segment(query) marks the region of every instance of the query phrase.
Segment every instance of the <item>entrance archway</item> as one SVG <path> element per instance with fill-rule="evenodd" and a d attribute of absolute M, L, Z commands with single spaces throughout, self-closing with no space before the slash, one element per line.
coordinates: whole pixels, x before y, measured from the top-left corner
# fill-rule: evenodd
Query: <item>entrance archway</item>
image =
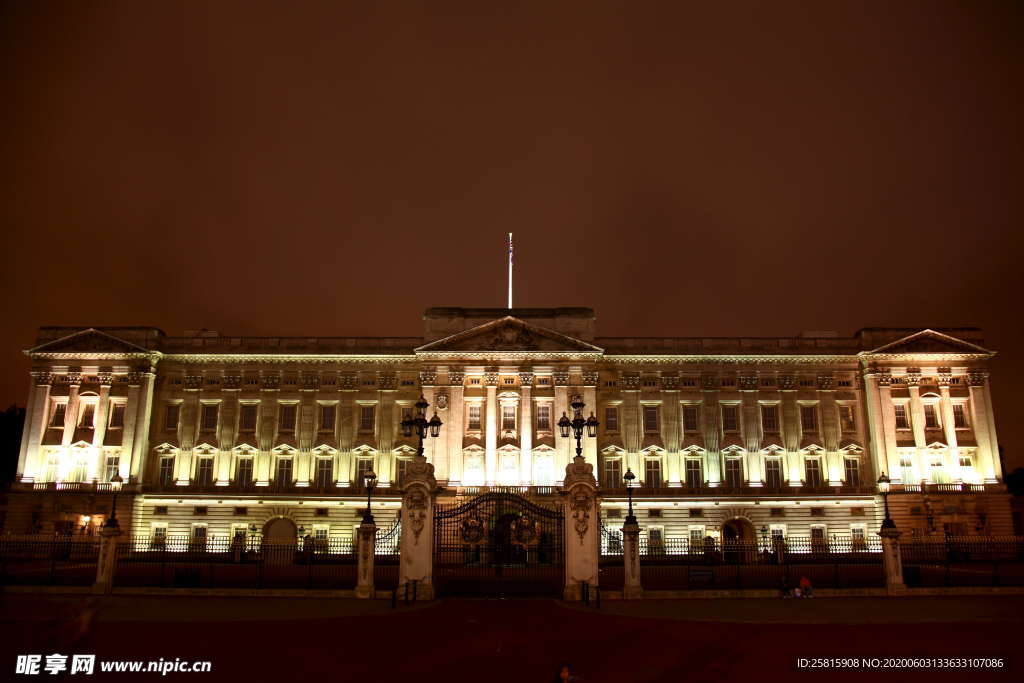
<path fill-rule="evenodd" d="M 724 522 L 722 526 L 722 543 L 723 557 L 726 562 L 751 562 L 756 554 L 756 539 L 753 525 L 749 520 L 742 518 L 733 518 Z"/>
<path fill-rule="evenodd" d="M 287 545 L 293 546 L 297 545 L 297 528 L 294 523 L 289 519 L 280 517 L 271 520 L 266 523 L 263 530 L 263 544 L 272 545 L 278 546 Z"/>

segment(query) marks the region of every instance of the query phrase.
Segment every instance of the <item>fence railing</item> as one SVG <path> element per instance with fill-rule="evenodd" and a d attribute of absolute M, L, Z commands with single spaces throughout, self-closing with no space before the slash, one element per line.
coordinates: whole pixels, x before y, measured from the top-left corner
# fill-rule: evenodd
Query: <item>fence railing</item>
<path fill-rule="evenodd" d="M 95 581 L 99 547 L 97 539 L 67 536 L 53 538 L 25 540 L 6 538 L 0 539 L 0 585 L 90 585 Z"/>

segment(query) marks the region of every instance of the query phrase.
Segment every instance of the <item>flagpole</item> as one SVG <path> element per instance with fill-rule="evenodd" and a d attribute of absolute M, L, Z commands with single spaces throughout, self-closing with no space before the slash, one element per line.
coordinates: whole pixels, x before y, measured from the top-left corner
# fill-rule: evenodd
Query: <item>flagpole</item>
<path fill-rule="evenodd" d="M 512 234 L 510 231 L 509 236 L 509 250 L 508 255 L 509 259 L 508 264 L 508 308 L 512 309 L 513 305 L 512 292 L 512 280 L 513 258 L 513 249 Z"/>

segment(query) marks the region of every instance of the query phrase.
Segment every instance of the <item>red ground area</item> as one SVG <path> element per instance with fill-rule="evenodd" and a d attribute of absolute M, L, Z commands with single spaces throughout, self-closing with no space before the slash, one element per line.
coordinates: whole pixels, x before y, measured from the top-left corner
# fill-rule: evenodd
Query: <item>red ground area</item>
<path fill-rule="evenodd" d="M 15 654 L 63 652 L 96 653 L 99 659 L 181 659 L 213 661 L 211 674 L 171 674 L 163 678 L 217 681 L 325 680 L 338 681 L 550 681 L 559 661 L 571 661 L 584 683 L 613 682 L 775 680 L 869 681 L 886 680 L 1020 680 L 1020 598 L 987 609 L 925 599 L 890 600 L 818 599 L 811 601 L 756 600 L 607 603 L 601 612 L 544 600 L 498 601 L 445 600 L 430 606 L 390 610 L 380 602 L 368 607 L 351 601 L 224 599 L 118 597 L 116 606 L 100 603 L 96 619 L 79 634 L 82 601 L 44 602 L 27 615 L 30 597 L 4 599 L 4 668 L 13 673 Z M 810 670 L 797 668 L 797 659 L 818 657 L 1002 657 L 1006 665 L 999 669 Z M 155 675 L 111 674 L 83 679 L 157 680 Z M 819 623 L 833 615 L 843 623 Z M 70 617 L 71 621 L 58 626 L 57 617 Z"/>

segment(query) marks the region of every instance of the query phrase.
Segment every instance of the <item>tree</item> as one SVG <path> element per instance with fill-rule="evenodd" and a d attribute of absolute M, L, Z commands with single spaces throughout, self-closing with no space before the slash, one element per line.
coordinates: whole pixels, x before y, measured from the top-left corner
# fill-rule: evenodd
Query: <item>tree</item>
<path fill-rule="evenodd" d="M 26 411 L 25 408 L 12 404 L 9 408 L 0 413 L 0 482 L 7 484 L 11 483 L 15 478 Z"/>

